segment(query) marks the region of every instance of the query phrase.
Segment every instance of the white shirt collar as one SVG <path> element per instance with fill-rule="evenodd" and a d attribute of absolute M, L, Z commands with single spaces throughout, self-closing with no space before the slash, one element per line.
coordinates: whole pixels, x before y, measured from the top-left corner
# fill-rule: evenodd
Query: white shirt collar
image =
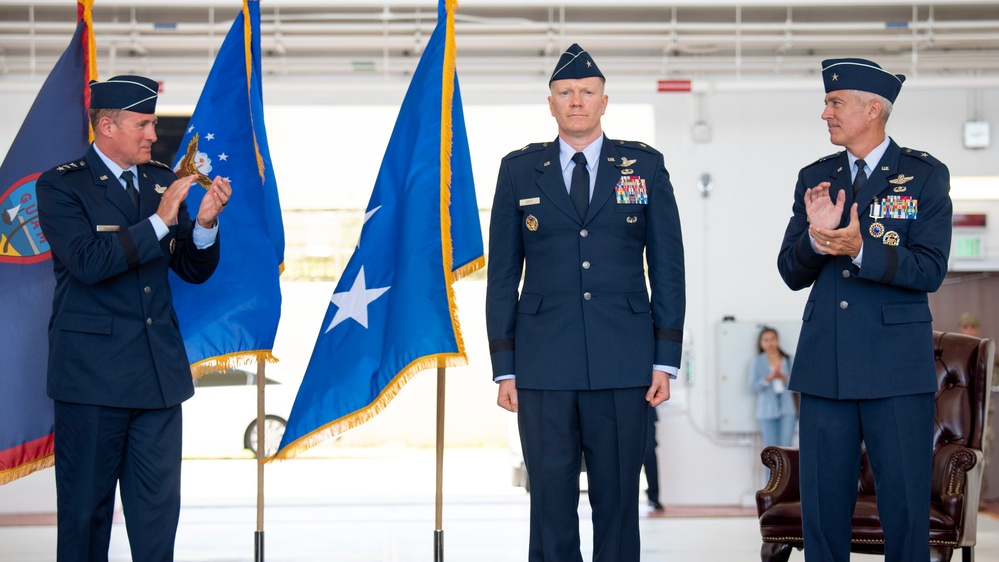
<path fill-rule="evenodd" d="M 869 152 L 864 158 L 865 166 L 865 173 L 869 177 L 880 161 L 887 149 L 890 142 L 890 137 L 886 135 L 882 143 Z M 851 174 L 851 178 L 856 178 L 856 161 L 860 158 L 847 151 Z"/>
<path fill-rule="evenodd" d="M 592 173 L 597 167 L 602 147 L 604 137 L 602 134 L 582 150 L 587 160 L 587 168 Z M 564 174 L 569 169 L 572 162 L 572 158 L 577 151 L 566 143 L 563 139 L 559 138 L 560 151 L 559 155 L 561 168 Z"/>
<path fill-rule="evenodd" d="M 96 153 L 102 161 L 108 168 L 122 186 L 124 189 L 125 185 L 124 180 L 120 179 L 121 174 L 125 169 L 122 168 L 108 157 L 101 151 L 96 143 L 93 143 L 93 147 Z M 126 169 L 131 171 L 136 179 L 136 188 L 138 188 L 138 177 L 137 166 L 134 165 Z"/>

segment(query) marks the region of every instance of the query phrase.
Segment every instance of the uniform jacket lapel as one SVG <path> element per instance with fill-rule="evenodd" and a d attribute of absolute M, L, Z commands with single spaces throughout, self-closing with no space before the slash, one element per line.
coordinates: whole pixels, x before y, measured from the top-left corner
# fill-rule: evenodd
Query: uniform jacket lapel
<path fill-rule="evenodd" d="M 887 179 L 897 173 L 900 149 L 894 141 L 890 140 L 888 147 L 880 161 L 876 163 L 868 180 L 857 196 L 858 208 L 858 213 L 863 214 L 874 199 L 889 186 Z"/>
<path fill-rule="evenodd" d="M 855 200 L 853 193 L 851 173 L 849 159 L 845 150 L 838 155 L 836 165 L 831 167 L 829 177 L 826 181 L 830 182 L 830 197 L 835 203 L 841 190 L 845 192 L 846 196 L 844 207 L 844 213 L 839 227 L 845 226 L 849 223 L 850 215 L 849 210 Z"/>
<path fill-rule="evenodd" d="M 138 186 L 140 194 L 139 213 L 139 217 L 147 217 L 156 212 L 161 198 L 160 194 L 156 192 L 157 185 L 149 175 L 144 171 L 144 166 L 139 166 L 139 177 Z M 165 188 L 170 186 L 161 186 Z"/>
<path fill-rule="evenodd" d="M 618 153 L 611 140 L 605 134 L 601 151 L 596 181 L 587 216 L 588 219 L 594 216 L 611 198 L 619 176 L 619 171 L 615 163 L 618 159 Z"/>
<path fill-rule="evenodd" d="M 119 181 L 107 167 L 91 146 L 86 155 L 86 159 L 93 176 L 94 185 L 105 190 L 105 196 L 108 202 L 116 208 L 132 223 L 138 222 L 138 212 Z"/>
<path fill-rule="evenodd" d="M 537 182 L 539 188 L 553 204 L 572 219 L 579 221 L 578 215 L 570 199 L 561 170 L 559 155 L 559 143 L 557 139 L 550 143 L 546 149 L 542 151 L 536 166 L 539 176 Z"/>

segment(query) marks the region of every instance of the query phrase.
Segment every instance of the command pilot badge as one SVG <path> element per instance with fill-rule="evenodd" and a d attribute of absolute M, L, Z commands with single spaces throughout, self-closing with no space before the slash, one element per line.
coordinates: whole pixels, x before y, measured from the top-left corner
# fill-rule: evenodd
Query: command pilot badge
<path fill-rule="evenodd" d="M 537 218 L 532 215 L 528 215 L 525 220 L 525 224 L 528 230 L 533 232 L 538 230 L 539 224 Z"/>
<path fill-rule="evenodd" d="M 167 190 L 167 187 L 161 185 L 157 183 L 158 184 L 155 184 L 154 188 L 157 193 L 161 195 Z"/>
<path fill-rule="evenodd" d="M 905 192 L 906 188 L 904 184 L 910 181 L 915 178 L 912 176 L 906 176 L 903 174 L 897 174 L 899 175 L 895 178 L 887 181 L 895 186 L 893 191 L 897 193 Z"/>

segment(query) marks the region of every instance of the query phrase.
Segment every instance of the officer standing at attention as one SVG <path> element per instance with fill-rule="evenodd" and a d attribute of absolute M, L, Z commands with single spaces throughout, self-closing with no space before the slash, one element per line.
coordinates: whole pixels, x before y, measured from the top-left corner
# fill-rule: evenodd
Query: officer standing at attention
<path fill-rule="evenodd" d="M 640 555 L 638 516 L 639 483 L 650 409 L 669 398 L 669 382 L 679 367 L 685 303 L 683 248 L 677 207 L 662 154 L 642 143 L 608 139 L 599 124 L 608 102 L 602 74 L 588 53 L 575 44 L 562 54 L 550 79 L 549 108 L 559 127 L 555 141 L 527 145 L 502 159 L 491 216 L 486 314 L 494 379 L 499 383 L 498 405 L 518 414 L 521 442 L 531 485 L 530 561 L 537 562 L 581 561 L 578 508 L 581 459 L 585 457 L 593 524 L 593 562 L 638 562 Z M 646 261 L 652 299 L 646 285 Z"/>
<path fill-rule="evenodd" d="M 947 167 L 924 151 L 901 147 L 885 133 L 886 122 L 905 78 L 864 59 L 832 59 L 821 63 L 826 95 L 822 117 L 827 123 L 831 142 L 846 149 L 801 169 L 795 189 L 793 211 L 779 255 L 778 268 L 785 283 L 794 291 L 812 286 L 805 308 L 790 388 L 801 393 L 800 426 L 800 480 L 805 560 L 809 562 L 846 562 L 850 556 L 852 515 L 856 501 L 862 441 L 866 446 L 875 479 L 880 519 L 885 533 L 886 562 L 924 562 L 929 560 L 929 513 L 935 393 L 937 386 L 928 293 L 937 290 L 946 275 L 951 236 L 952 205 L 949 196 L 949 173 Z"/>
<path fill-rule="evenodd" d="M 218 217 L 232 193 L 227 181 L 217 177 L 201 201 L 195 221 L 190 218 L 185 200 L 195 176 L 177 177 L 168 166 L 150 160 L 150 147 L 157 139 L 154 129 L 158 83 L 140 76 L 118 76 L 101 83 L 92 81 L 90 118 L 96 140 L 82 157 L 45 172 L 37 181 L 38 215 L 51 251 L 56 283 L 50 324 L 47 393 L 54 401 L 58 537 L 58 562 L 107 561 L 116 489 L 119 484 L 133 561 L 172 562 L 180 505 L 181 447 L 181 402 L 193 395 L 192 377 L 168 282 L 168 268 L 189 283 L 202 283 L 212 275 L 219 261 Z"/>

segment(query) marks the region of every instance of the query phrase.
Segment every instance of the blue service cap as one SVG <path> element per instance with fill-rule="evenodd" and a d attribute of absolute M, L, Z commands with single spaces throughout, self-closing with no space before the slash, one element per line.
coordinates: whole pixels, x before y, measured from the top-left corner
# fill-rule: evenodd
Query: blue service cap
<path fill-rule="evenodd" d="M 144 114 L 154 114 L 159 85 L 156 81 L 141 76 L 131 75 L 123 75 L 113 77 L 104 82 L 90 81 L 91 98 L 90 109 L 122 109 Z"/>
<path fill-rule="evenodd" d="M 590 55 L 577 44 L 574 43 L 562 54 L 550 78 L 549 85 L 555 80 L 588 78 L 595 76 L 605 80 L 603 75 Z"/>
<path fill-rule="evenodd" d="M 830 59 L 822 61 L 822 74 L 826 93 L 838 90 L 856 90 L 874 93 L 879 95 L 894 103 L 905 79 L 905 75 L 895 75 L 884 70 L 877 64 L 868 60 L 856 58 L 844 58 L 842 59 Z"/>

